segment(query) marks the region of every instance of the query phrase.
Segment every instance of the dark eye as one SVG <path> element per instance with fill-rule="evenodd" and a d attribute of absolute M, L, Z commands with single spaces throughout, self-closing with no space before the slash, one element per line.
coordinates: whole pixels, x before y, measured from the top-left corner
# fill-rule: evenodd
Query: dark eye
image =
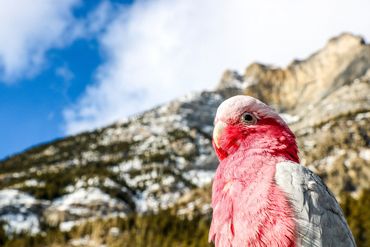
<path fill-rule="evenodd" d="M 244 123 L 249 124 L 255 124 L 257 122 L 257 118 L 252 114 L 247 112 L 243 114 L 241 119 Z"/>

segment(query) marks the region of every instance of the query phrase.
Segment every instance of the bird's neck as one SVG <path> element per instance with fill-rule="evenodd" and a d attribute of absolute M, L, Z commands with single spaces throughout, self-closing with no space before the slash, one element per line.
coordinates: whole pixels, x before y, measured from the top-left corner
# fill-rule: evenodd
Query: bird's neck
<path fill-rule="evenodd" d="M 266 159 L 266 157 L 270 159 L 283 160 L 289 160 L 294 162 L 299 163 L 298 148 L 295 139 L 294 135 L 289 131 L 283 131 L 276 134 L 275 132 L 269 133 L 256 133 L 252 136 L 250 136 L 239 143 L 239 146 L 236 152 L 242 152 L 247 157 L 253 157 L 256 159 L 263 158 L 261 159 Z"/>
<path fill-rule="evenodd" d="M 251 135 L 239 142 L 229 149 L 230 152 L 221 163 L 220 166 L 225 166 L 224 169 L 230 171 L 225 174 L 232 174 L 236 175 L 232 179 L 239 177 L 243 180 L 247 179 L 254 178 L 259 174 L 264 174 L 263 177 L 259 178 L 267 183 L 271 183 L 273 174 L 275 174 L 275 167 L 279 162 L 288 161 L 299 163 L 298 150 L 294 135 L 290 132 L 284 132 L 280 131 L 278 136 L 275 132 L 255 133 L 252 137 Z M 269 173 L 272 176 L 264 176 Z"/>
<path fill-rule="evenodd" d="M 243 180 L 247 184 L 255 179 L 266 182 L 266 184 L 270 184 L 273 179 L 275 172 L 275 168 L 277 163 L 288 160 L 284 155 L 277 155 L 274 153 L 262 152 L 256 149 L 249 149 L 247 152 L 240 150 L 229 156 L 224 160 L 220 164 L 220 168 L 224 170 L 224 174 L 227 174 L 231 176 L 226 180 L 234 180 L 232 179 Z"/>
<path fill-rule="evenodd" d="M 292 161 L 299 164 L 298 149 L 294 135 L 289 128 L 276 124 L 270 124 L 268 125 L 260 126 L 258 130 L 253 130 L 244 131 L 243 129 L 233 126 L 228 128 L 223 138 L 221 147 L 214 146 L 219 159 L 222 160 L 239 153 L 243 154 L 247 157 L 254 156 L 258 157 L 260 156 L 265 157 L 266 155 Z"/>

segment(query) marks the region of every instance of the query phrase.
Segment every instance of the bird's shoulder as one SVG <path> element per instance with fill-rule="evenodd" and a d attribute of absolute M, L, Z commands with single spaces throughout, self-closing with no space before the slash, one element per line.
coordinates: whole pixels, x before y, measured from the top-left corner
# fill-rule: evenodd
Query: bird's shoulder
<path fill-rule="evenodd" d="M 337 201 L 334 196 L 323 182 L 320 177 L 313 173 L 312 171 L 297 163 L 289 161 L 277 163 L 276 168 L 275 179 L 276 183 L 286 194 L 294 210 L 297 227 L 298 239 L 302 246 L 355 246 L 355 242 L 345 219 L 342 211 Z"/>

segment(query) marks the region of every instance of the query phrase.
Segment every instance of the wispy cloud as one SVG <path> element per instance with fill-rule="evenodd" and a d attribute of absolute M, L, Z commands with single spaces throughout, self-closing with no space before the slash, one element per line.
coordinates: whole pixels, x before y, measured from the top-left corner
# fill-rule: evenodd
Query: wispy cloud
<path fill-rule="evenodd" d="M 1 19 L 0 24 L 0 79 L 7 82 L 12 82 L 23 76 L 30 76 L 36 73 L 44 63 L 45 53 L 49 48 L 62 46 L 66 39 L 64 35 L 66 31 L 73 23 L 74 19 L 71 13 L 71 9 L 79 2 L 78 0 L 54 1 L 35 0 L 31 1 L 11 0 L 4 0 L 1 2 L 0 15 Z"/>
<path fill-rule="evenodd" d="M 87 38 L 98 33 L 103 29 L 110 17 L 109 15 L 112 11 L 112 6 L 106 1 L 103 2 L 84 19 L 76 19 L 73 14 L 73 9 L 83 4 L 81 0 L 65 0 L 61 1 L 45 0 L 34 0 L 30 1 L 14 0 L 2 0 L 0 10 L 0 81 L 7 83 L 12 83 L 25 77 L 29 77 L 38 73 L 46 63 L 46 54 L 48 50 L 55 48 L 61 48 L 69 44 L 79 38 Z"/>
<path fill-rule="evenodd" d="M 60 77 L 65 81 L 67 82 L 71 81 L 74 77 L 74 73 L 65 65 L 60 67 L 59 67 L 55 70 L 55 74 Z"/>
<path fill-rule="evenodd" d="M 65 110 L 65 131 L 70 134 L 100 126 L 150 107 L 190 91 L 214 87 L 225 69 L 229 68 L 241 70 L 250 63 L 256 60 L 277 65 L 285 65 L 295 58 L 303 58 L 324 45 L 327 39 L 344 31 L 350 31 L 370 37 L 368 9 L 370 9 L 370 2 L 365 0 L 346 1 L 342 0 L 307 0 L 303 1 L 287 0 L 263 0 L 259 1 L 233 0 L 229 1 L 219 0 L 159 0 L 155 1 L 137 1 L 130 9 L 123 9 L 101 38 L 100 43 L 107 60 L 97 71 L 96 78 L 75 106 Z"/>

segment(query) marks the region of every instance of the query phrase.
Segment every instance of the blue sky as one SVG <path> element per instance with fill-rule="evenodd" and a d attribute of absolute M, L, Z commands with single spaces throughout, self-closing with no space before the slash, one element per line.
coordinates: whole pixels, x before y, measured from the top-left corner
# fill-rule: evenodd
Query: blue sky
<path fill-rule="evenodd" d="M 41 70 L 36 75 L 23 78 L 16 78 L 16 81 L 9 82 L 4 79 L 0 81 L 0 115 L 3 119 L 0 123 L 0 134 L 1 138 L 0 147 L 0 158 L 19 151 L 34 145 L 52 140 L 66 135 L 63 125 L 64 120 L 63 115 L 63 110 L 77 100 L 85 90 L 87 85 L 93 81 L 94 72 L 103 61 L 103 57 L 97 41 L 98 33 L 86 38 L 80 38 L 61 48 L 56 47 L 46 51 L 44 55 L 47 63 L 43 64 Z M 84 18 L 100 5 L 98 1 L 87 1 L 76 6 L 70 10 L 76 18 Z M 114 1 L 114 3 L 123 7 L 127 7 L 132 1 L 127 0 L 125 1 Z"/>
<path fill-rule="evenodd" d="M 68 135 L 106 125 L 191 91 L 214 88 L 225 69 L 233 69 L 242 72 L 249 63 L 256 61 L 282 66 L 286 65 L 295 58 L 302 59 L 324 46 L 328 39 L 345 31 L 361 35 L 368 40 L 370 36 L 370 17 L 367 12 L 370 7 L 370 2 L 365 0 L 346 1 L 342 0 L 303 0 L 298 3 L 294 0 L 227 1 L 219 0 L 150 0 L 128 1 L 37 0 L 25 2 L 21 0 L 1 0 L 0 25 L 0 158 L 19 152 L 31 146 Z"/>

